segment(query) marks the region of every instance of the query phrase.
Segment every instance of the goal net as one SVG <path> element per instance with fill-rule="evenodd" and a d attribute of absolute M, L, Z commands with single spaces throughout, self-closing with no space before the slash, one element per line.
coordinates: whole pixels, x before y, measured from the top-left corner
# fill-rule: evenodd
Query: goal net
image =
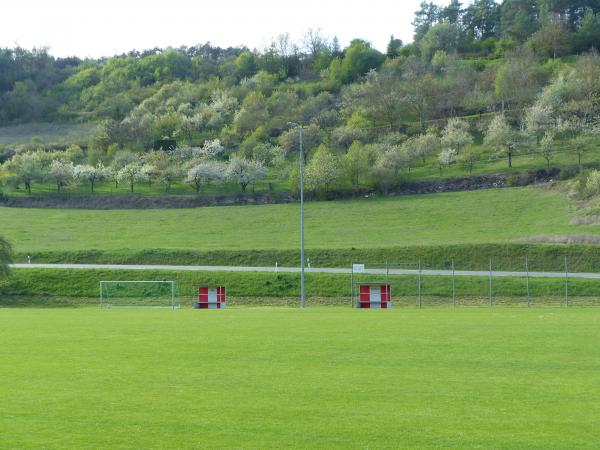
<path fill-rule="evenodd" d="M 100 281 L 100 303 L 102 308 L 119 307 L 143 307 L 166 308 L 179 308 L 179 303 L 175 281 Z"/>

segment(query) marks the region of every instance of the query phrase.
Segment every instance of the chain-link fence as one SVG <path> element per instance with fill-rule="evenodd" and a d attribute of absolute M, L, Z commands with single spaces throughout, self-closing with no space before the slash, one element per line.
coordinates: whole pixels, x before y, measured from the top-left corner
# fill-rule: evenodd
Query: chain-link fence
<path fill-rule="evenodd" d="M 438 261 L 416 260 L 399 263 L 365 263 L 362 272 L 352 271 L 350 262 L 345 268 L 306 268 L 306 305 L 351 306 L 359 282 L 388 283 L 391 287 L 392 305 L 403 307 L 449 307 L 478 306 L 483 307 L 600 306 L 600 273 L 578 270 L 572 271 L 571 266 L 582 268 L 581 263 L 562 256 L 541 260 L 508 257 L 479 258 L 477 265 L 472 259 Z M 183 307 L 192 307 L 198 300 L 199 287 L 225 286 L 228 307 L 249 306 L 300 306 L 300 276 L 298 268 L 273 267 L 247 268 L 224 267 L 213 270 L 193 270 L 182 268 L 175 270 L 145 270 L 29 268 L 14 269 L 10 277 L 0 283 L 0 306 L 44 306 L 67 305 L 72 306 L 100 304 L 100 281 L 170 281 L 174 281 L 178 303 Z"/>
<path fill-rule="evenodd" d="M 547 306 L 600 306 L 600 274 L 593 273 L 571 272 L 569 268 L 569 260 L 566 256 L 554 261 L 545 261 L 544 270 L 537 270 L 527 257 L 518 260 L 514 258 L 496 258 L 489 257 L 486 266 L 473 266 L 472 261 L 449 260 L 432 264 L 424 261 L 367 265 L 358 272 L 352 270 L 353 285 L 362 282 L 384 282 L 390 284 L 394 305 L 423 307 L 438 306 L 484 306 L 488 307 L 501 306 L 526 307 Z"/>

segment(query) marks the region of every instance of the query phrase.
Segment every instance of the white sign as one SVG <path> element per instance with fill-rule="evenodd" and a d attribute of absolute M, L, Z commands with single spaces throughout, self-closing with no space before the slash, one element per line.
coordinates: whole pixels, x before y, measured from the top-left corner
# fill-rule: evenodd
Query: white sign
<path fill-rule="evenodd" d="M 363 264 L 353 264 L 352 268 L 354 273 L 364 273 L 365 271 L 365 265 Z"/>

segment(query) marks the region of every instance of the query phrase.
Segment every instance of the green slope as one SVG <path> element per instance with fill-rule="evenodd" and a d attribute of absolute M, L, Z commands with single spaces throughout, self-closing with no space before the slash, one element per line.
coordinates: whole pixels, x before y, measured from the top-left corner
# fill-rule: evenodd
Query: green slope
<path fill-rule="evenodd" d="M 536 188 L 508 189 L 333 202 L 311 202 L 306 205 L 306 240 L 308 249 L 376 248 L 406 246 L 436 246 L 454 244 L 502 243 L 539 235 L 596 233 L 597 226 L 570 225 L 574 211 L 568 200 L 558 193 Z M 211 250 L 221 249 L 239 251 L 269 249 L 297 249 L 299 230 L 297 204 L 230 207 L 216 207 L 176 210 L 123 210 L 113 211 L 0 208 L 0 230 L 14 245 L 17 252 L 98 250 L 120 252 L 130 252 L 148 249 Z"/>

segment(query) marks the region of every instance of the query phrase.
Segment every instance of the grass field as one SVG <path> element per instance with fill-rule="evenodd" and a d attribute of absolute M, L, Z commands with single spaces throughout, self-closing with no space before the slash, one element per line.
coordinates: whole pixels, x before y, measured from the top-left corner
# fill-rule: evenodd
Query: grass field
<path fill-rule="evenodd" d="M 93 131 L 95 124 L 91 123 L 87 124 L 71 124 L 49 123 L 32 123 L 9 126 L 4 126 L 0 127 L 0 144 L 7 144 L 11 145 L 20 144 L 36 144 L 53 145 L 51 144 L 66 145 L 77 144 L 82 145 L 87 143 Z"/>
<path fill-rule="evenodd" d="M 290 309 L 235 309 L 202 313 L 192 310 L 102 310 L 85 308 L 64 310 L 10 309 L 0 310 L 0 356 L 3 368 L 0 372 L 0 446 L 4 448 L 420 448 L 594 448 L 600 438 L 596 420 L 600 413 L 600 310 L 416 310 L 366 311 L 336 308 Z"/>
<path fill-rule="evenodd" d="M 423 246 L 504 242 L 542 235 L 594 233 L 599 229 L 595 226 L 570 225 L 575 212 L 569 201 L 559 193 L 538 188 L 510 188 L 504 189 L 334 202 L 312 202 L 306 205 L 306 244 L 308 249 L 373 248 L 404 246 Z M 281 205 L 213 207 L 177 210 L 79 210 L 0 208 L 0 231 L 14 244 L 16 252 L 97 250 L 108 251 L 136 251 L 150 249 L 208 250 L 222 249 L 229 250 L 296 249 L 299 232 L 297 204 Z"/>

